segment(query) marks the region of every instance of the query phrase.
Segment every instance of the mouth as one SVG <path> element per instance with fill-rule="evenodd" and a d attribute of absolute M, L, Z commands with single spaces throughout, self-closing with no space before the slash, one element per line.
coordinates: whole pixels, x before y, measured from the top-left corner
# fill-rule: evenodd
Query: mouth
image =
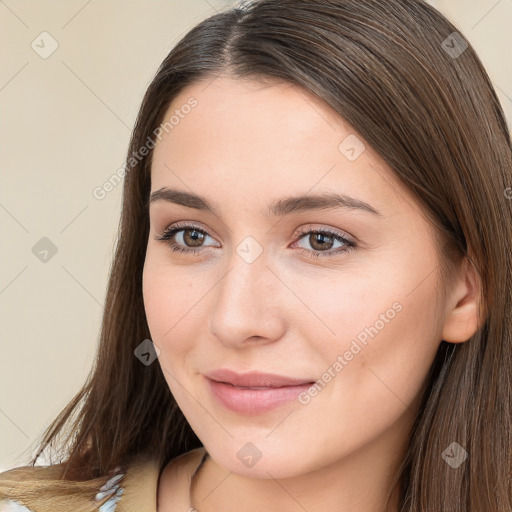
<path fill-rule="evenodd" d="M 246 388 L 275 388 L 301 385 L 314 383 L 316 379 L 291 377 L 276 374 L 259 372 L 256 371 L 241 373 L 228 369 L 218 369 L 204 375 L 208 378 L 220 383 L 230 384 L 235 387 Z"/>
<path fill-rule="evenodd" d="M 210 393 L 216 403 L 229 411 L 248 416 L 254 416 L 280 408 L 295 401 L 300 394 L 307 391 L 316 381 L 305 381 L 302 379 L 291 379 L 279 376 L 279 378 L 273 379 L 272 384 L 262 385 L 262 383 L 247 385 L 238 384 L 225 381 L 217 380 L 207 377 L 206 379 Z M 261 373 L 258 377 L 254 375 L 250 378 L 259 378 L 260 381 L 266 378 L 268 383 L 269 376 L 261 377 Z M 284 378 L 289 384 L 282 384 Z M 244 376 L 248 379 L 248 374 Z"/>

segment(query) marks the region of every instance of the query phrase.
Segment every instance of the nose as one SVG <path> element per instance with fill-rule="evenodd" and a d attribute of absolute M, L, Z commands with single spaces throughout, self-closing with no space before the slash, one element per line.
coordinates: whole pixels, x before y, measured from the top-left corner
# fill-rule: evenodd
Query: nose
<path fill-rule="evenodd" d="M 243 348 L 253 344 L 264 345 L 271 343 L 281 338 L 286 330 L 285 296 L 286 288 L 269 266 L 264 253 L 251 263 L 235 252 L 229 263 L 227 270 L 216 286 L 217 291 L 212 296 L 213 305 L 210 320 L 210 330 L 224 345 L 234 348 Z"/>

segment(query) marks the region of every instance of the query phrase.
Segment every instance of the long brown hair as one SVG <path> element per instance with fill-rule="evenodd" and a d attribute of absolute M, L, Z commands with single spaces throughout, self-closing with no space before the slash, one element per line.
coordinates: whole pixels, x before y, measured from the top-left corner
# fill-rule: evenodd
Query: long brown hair
<path fill-rule="evenodd" d="M 151 150 L 141 159 L 133 157 L 155 134 L 171 101 L 184 87 L 199 80 L 210 80 L 221 73 L 236 77 L 280 80 L 299 85 L 317 96 L 353 126 L 386 161 L 406 187 L 414 193 L 435 228 L 440 243 L 443 282 L 448 288 L 455 262 L 466 256 L 481 278 L 485 323 L 468 342 L 456 344 L 441 342 L 411 435 L 407 453 L 400 470 L 400 511 L 494 512 L 512 509 L 512 330 L 511 307 L 512 201 L 506 192 L 512 185 L 512 146 L 504 114 L 486 71 L 471 45 L 443 15 L 422 0 L 258 0 L 215 14 L 191 29 L 165 58 L 145 94 L 131 138 L 127 159 L 119 237 L 109 279 L 99 346 L 94 366 L 83 388 L 45 431 L 32 465 L 49 446 L 66 454 L 67 478 L 92 479 L 143 451 L 158 459 L 163 467 L 170 459 L 201 445 L 173 398 L 159 364 L 144 365 L 134 354 L 135 347 L 150 336 L 142 298 L 142 273 L 149 230 L 148 201 L 150 189 Z M 444 461 L 441 453 L 455 441 L 468 452 L 468 459 L 456 470 Z"/>

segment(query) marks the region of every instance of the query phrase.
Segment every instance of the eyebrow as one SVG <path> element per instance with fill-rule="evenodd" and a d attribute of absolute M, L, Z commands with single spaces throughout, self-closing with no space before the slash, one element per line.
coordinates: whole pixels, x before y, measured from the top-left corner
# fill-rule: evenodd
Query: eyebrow
<path fill-rule="evenodd" d="M 309 211 L 338 208 L 359 210 L 379 216 L 383 215 L 369 204 L 363 201 L 343 194 L 333 193 L 326 193 L 317 195 L 304 195 L 282 198 L 268 205 L 267 210 L 263 210 L 262 214 L 266 216 L 285 216 L 294 213 Z M 159 201 L 164 201 L 195 209 L 209 212 L 220 217 L 220 206 L 199 195 L 179 190 L 164 187 L 151 193 L 149 203 L 150 205 Z"/>

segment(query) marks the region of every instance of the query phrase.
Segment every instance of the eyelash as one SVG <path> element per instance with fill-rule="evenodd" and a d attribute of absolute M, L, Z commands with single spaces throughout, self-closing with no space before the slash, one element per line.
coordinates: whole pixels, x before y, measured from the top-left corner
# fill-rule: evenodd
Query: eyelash
<path fill-rule="evenodd" d="M 299 230 L 296 241 L 298 241 L 306 235 L 311 234 L 327 234 L 332 236 L 335 240 L 344 243 L 344 248 L 331 249 L 327 251 L 313 251 L 308 249 L 298 248 L 302 253 L 311 258 L 326 257 L 348 252 L 356 247 L 356 243 L 348 238 L 328 229 L 312 229 L 308 226 Z M 188 224 L 179 224 L 164 229 L 155 239 L 159 241 L 168 242 L 168 245 L 173 252 L 189 254 L 201 252 L 203 248 L 190 248 L 186 249 L 177 245 L 172 238 L 177 232 L 190 230 L 199 232 L 205 235 L 210 236 L 206 231 L 196 226 Z"/>

